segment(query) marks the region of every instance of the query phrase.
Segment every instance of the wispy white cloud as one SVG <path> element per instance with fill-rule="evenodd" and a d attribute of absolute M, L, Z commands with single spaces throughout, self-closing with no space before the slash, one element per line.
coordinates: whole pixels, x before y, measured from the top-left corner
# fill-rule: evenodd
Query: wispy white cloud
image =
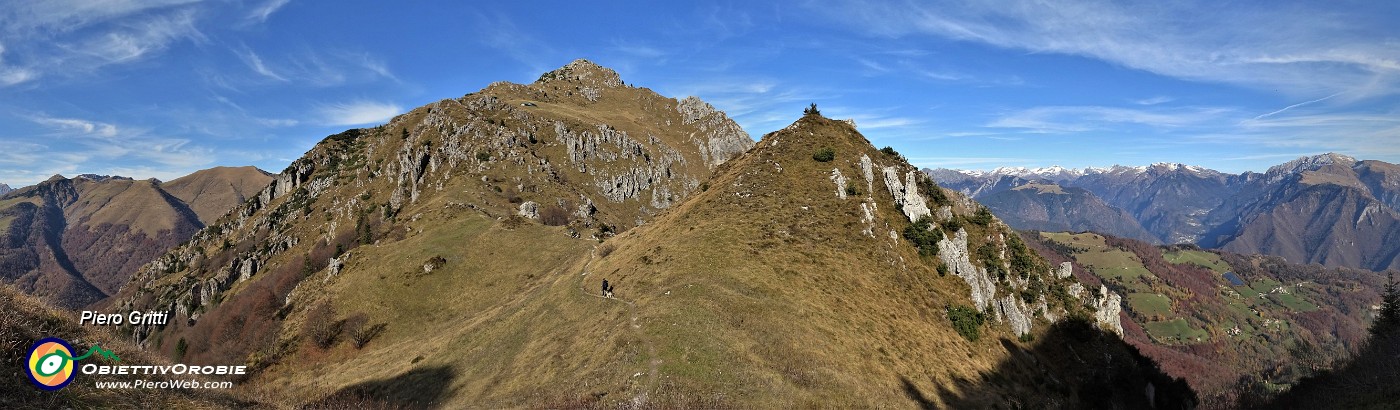
<path fill-rule="evenodd" d="M 37 77 L 36 73 L 28 69 L 16 67 L 6 67 L 0 66 L 0 86 L 10 86 L 26 82 L 32 80 Z"/>
<path fill-rule="evenodd" d="M 613 40 L 611 49 L 626 55 L 633 57 L 651 59 L 659 59 L 668 56 L 669 52 L 660 48 L 653 46 L 635 42 L 620 40 Z"/>
<path fill-rule="evenodd" d="M 1201 125 L 1224 118 L 1233 109 L 1214 107 L 1194 107 L 1155 109 L 1138 109 L 1097 106 L 1046 106 L 1020 110 L 1001 116 L 986 125 L 992 128 L 1017 128 L 1030 130 L 1036 132 L 1079 132 L 1111 128 L 1121 124 L 1133 124 L 1154 127 L 1172 128 Z"/>
<path fill-rule="evenodd" d="M 4 58 L 5 48 L 3 43 L 0 43 L 0 86 L 9 86 L 25 82 L 35 78 L 35 74 L 31 70 L 20 67 L 15 67 L 7 65 Z"/>
<path fill-rule="evenodd" d="M 869 71 L 873 73 L 881 74 L 890 72 L 891 68 L 881 63 L 871 59 L 861 58 L 856 58 L 856 62 Z"/>
<path fill-rule="evenodd" d="M 1165 96 L 1157 96 L 1153 97 L 1131 101 L 1135 104 L 1140 105 L 1155 105 L 1162 104 L 1174 101 L 1176 98 Z"/>
<path fill-rule="evenodd" d="M 930 81 L 936 83 L 946 83 L 977 87 L 994 87 L 1021 86 L 1025 85 L 1025 80 L 1016 75 L 1010 75 L 1003 73 L 973 73 L 968 70 L 951 66 L 944 62 L 932 63 L 900 58 L 890 63 L 890 71 L 905 75 Z"/>
<path fill-rule="evenodd" d="M 178 119 L 183 120 L 187 124 L 187 128 L 198 129 L 208 135 L 223 135 L 230 131 L 236 134 L 242 134 L 249 131 L 238 126 L 250 123 L 259 127 L 272 128 L 278 128 L 295 126 L 301 124 L 299 120 L 284 118 L 269 118 L 257 116 L 251 113 L 241 105 L 222 95 L 214 94 L 211 99 L 230 108 L 235 112 L 229 112 L 222 110 L 200 110 L 194 113 L 186 112 L 171 113 Z"/>
<path fill-rule="evenodd" d="M 105 66 L 140 61 L 162 52 L 181 41 L 202 43 L 208 40 L 196 26 L 199 19 L 195 10 L 187 5 L 191 1 L 119 1 L 100 2 L 59 0 L 39 2 L 23 2 L 11 8 L 0 8 L 0 58 L 0 86 L 12 86 L 50 76 L 72 76 L 92 73 Z"/>
<path fill-rule="evenodd" d="M 385 62 L 366 52 L 358 53 L 343 53 L 341 58 L 348 62 L 356 64 L 361 68 L 379 76 L 383 78 L 395 81 L 400 81 L 393 73 Z"/>
<path fill-rule="evenodd" d="M 704 81 L 677 85 L 660 90 L 663 94 L 677 96 L 696 96 L 713 105 L 740 124 L 742 128 L 756 138 L 767 132 L 780 128 L 795 120 L 808 103 L 829 100 L 835 93 L 829 90 L 818 90 L 796 87 L 765 77 L 721 76 Z"/>
<path fill-rule="evenodd" d="M 935 80 L 944 81 L 958 81 L 970 79 L 970 76 L 960 73 L 943 71 L 929 70 L 919 70 L 918 73 L 924 77 Z"/>
<path fill-rule="evenodd" d="M 99 1 L 77 0 L 47 0 L 40 1 L 15 2 L 8 5 L 0 14 L 0 30 L 12 36 L 27 37 L 43 37 L 75 31 L 91 26 L 121 19 L 125 17 L 199 2 L 202 0 L 117 0 Z"/>
<path fill-rule="evenodd" d="M 1285 159 L 1289 160 L 1305 156 L 1313 155 L 1317 152 L 1291 152 L 1289 153 L 1263 154 L 1235 156 L 1221 158 L 1222 160 L 1233 161 L 1249 161 L 1264 160 Z"/>
<path fill-rule="evenodd" d="M 344 126 L 369 124 L 386 122 L 395 116 L 404 112 L 403 108 L 396 104 L 384 102 L 366 101 L 357 101 L 331 104 L 321 107 L 319 111 L 324 124 L 334 126 Z"/>
<path fill-rule="evenodd" d="M 1281 109 L 1264 114 L 1254 117 L 1255 121 L 1263 118 L 1270 117 L 1280 114 L 1292 109 L 1329 100 L 1341 94 L 1342 93 L 1335 93 L 1324 97 L 1290 105 Z"/>
<path fill-rule="evenodd" d="M 497 13 L 492 15 L 476 14 L 473 19 L 477 34 L 474 39 L 484 45 L 492 48 L 515 60 L 528 66 L 534 75 L 556 67 L 550 67 L 556 53 L 550 43 L 540 40 L 519 27 L 512 18 L 506 15 Z"/>
<path fill-rule="evenodd" d="M 308 50 L 287 56 L 266 58 L 245 45 L 230 49 L 249 69 L 263 78 L 280 83 L 289 83 L 317 87 L 333 87 L 355 82 L 367 82 L 382 78 L 398 82 L 398 79 L 383 61 L 366 52 L 351 52 L 335 51 L 323 52 Z M 223 75 L 207 76 L 210 81 L 225 82 L 229 81 Z M 252 83 L 267 83 L 266 79 Z"/>
<path fill-rule="evenodd" d="M 55 131 L 64 135 L 81 136 L 91 136 L 107 138 L 118 136 L 118 130 L 116 126 L 111 124 L 93 121 L 71 118 L 59 118 L 40 115 L 28 117 L 32 122 L 49 127 Z"/>
<path fill-rule="evenodd" d="M 273 14 L 292 1 L 290 0 L 268 0 L 253 8 L 245 18 L 251 21 L 260 23 L 264 22 Z"/>
<path fill-rule="evenodd" d="M 195 26 L 195 17 L 193 12 L 186 10 L 122 24 L 121 28 L 107 32 L 103 35 L 86 39 L 78 43 L 63 46 L 76 54 L 95 57 L 97 61 L 86 61 L 87 64 L 102 65 L 135 61 L 152 53 L 166 49 L 169 45 L 178 40 L 204 41 L 205 37 Z"/>
<path fill-rule="evenodd" d="M 1235 3 L 1227 5 L 1202 1 L 1147 3 L 1098 1 L 1062 2 L 948 0 L 944 1 L 871 3 L 850 1 L 839 6 L 821 5 L 822 12 L 865 33 L 883 36 L 927 35 L 1030 52 L 1078 55 L 1175 78 L 1243 85 L 1297 95 L 1319 95 L 1326 90 L 1350 90 L 1357 97 L 1400 94 L 1400 44 L 1396 41 L 1377 41 L 1376 34 L 1392 23 L 1366 15 L 1364 10 L 1330 7 L 1325 3 L 1279 7 L 1263 3 Z M 1199 13 L 1208 7 L 1213 13 Z"/>
<path fill-rule="evenodd" d="M 251 69 L 256 73 L 268 78 L 287 83 L 288 79 L 278 74 L 271 69 L 263 62 L 262 58 L 250 49 L 245 46 L 240 49 L 234 51 L 244 62 Z"/>
<path fill-rule="evenodd" d="M 990 168 L 1005 166 L 1013 166 L 1031 163 L 1034 160 L 1023 158 L 1001 157 L 972 157 L 950 156 L 940 156 L 938 157 L 914 157 L 908 158 L 910 162 L 919 167 L 967 169 Z"/>
<path fill-rule="evenodd" d="M 884 134 L 897 130 L 911 130 L 927 122 L 923 119 L 889 114 L 897 110 L 893 108 L 872 109 L 848 107 L 844 106 L 824 106 L 820 108 L 824 115 L 830 118 L 847 119 L 854 120 L 858 129 L 863 133 Z M 796 118 L 788 118 L 792 120 Z"/>
<path fill-rule="evenodd" d="M 76 172 L 113 174 L 145 178 L 183 175 L 212 162 L 215 151 L 190 139 L 158 135 L 145 128 L 123 126 L 102 121 L 35 114 L 23 117 L 31 122 L 49 130 L 47 138 L 61 143 L 20 140 L 0 141 L 6 148 L 0 155 L 0 177 L 10 182 L 33 184 L 54 174 L 72 174 Z"/>

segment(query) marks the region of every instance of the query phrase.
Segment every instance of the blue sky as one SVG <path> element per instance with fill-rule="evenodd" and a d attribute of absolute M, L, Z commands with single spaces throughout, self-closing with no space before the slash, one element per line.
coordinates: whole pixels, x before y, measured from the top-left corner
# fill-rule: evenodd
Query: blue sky
<path fill-rule="evenodd" d="M 874 144 L 894 146 L 919 166 L 987 169 L 999 166 L 1095 166 L 1182 162 L 1233 172 L 1260 170 L 1298 156 L 1334 151 L 1361 158 L 1400 162 L 1400 23 L 1400 3 L 1365 1 L 1281 2 L 988 2 L 984 1 L 796 2 L 425 2 L 267 0 L 0 1 L 0 181 L 20 187 L 57 174 L 97 173 L 169 179 L 215 165 L 254 165 L 276 173 L 325 136 L 350 128 L 376 125 L 413 107 L 475 91 L 496 80 L 530 83 L 541 73 L 582 57 L 615 69 L 627 81 L 675 98 L 695 94 L 727 112 L 755 137 L 789 124 L 812 101 L 830 118 L 853 118 Z"/>

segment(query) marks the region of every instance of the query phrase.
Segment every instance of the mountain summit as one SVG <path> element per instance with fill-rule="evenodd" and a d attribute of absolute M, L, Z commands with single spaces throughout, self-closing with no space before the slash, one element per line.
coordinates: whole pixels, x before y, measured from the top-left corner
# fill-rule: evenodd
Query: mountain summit
<path fill-rule="evenodd" d="M 551 82 L 560 81 L 583 84 L 591 86 L 618 87 L 624 84 L 619 75 L 614 70 L 596 64 L 586 59 L 577 59 L 558 69 L 542 74 L 534 85 L 546 85 Z"/>

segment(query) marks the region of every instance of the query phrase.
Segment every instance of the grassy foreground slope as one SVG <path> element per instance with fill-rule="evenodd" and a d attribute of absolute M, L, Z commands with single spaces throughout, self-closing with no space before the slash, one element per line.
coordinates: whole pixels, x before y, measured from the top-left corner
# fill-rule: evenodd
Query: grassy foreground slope
<path fill-rule="evenodd" d="M 0 284 L 0 340 L 0 408 L 94 408 L 117 409 L 173 408 L 206 409 L 251 407 L 257 403 L 242 400 L 223 390 L 119 389 L 97 389 L 94 384 L 105 381 L 132 381 L 130 377 L 88 375 L 78 374 L 68 386 L 53 392 L 41 390 L 32 384 L 25 372 L 28 350 L 33 343 L 47 337 L 59 337 L 69 342 L 79 356 L 95 344 L 111 351 L 126 365 L 168 365 L 168 361 L 122 341 L 107 332 L 77 325 L 73 312 L 53 309 L 34 297 L 22 293 L 8 285 Z M 104 364 L 118 364 L 94 357 L 78 363 L 100 362 Z M 160 377 L 142 376 L 149 380 L 165 380 Z M 178 378 L 184 380 L 194 378 L 187 376 Z"/>

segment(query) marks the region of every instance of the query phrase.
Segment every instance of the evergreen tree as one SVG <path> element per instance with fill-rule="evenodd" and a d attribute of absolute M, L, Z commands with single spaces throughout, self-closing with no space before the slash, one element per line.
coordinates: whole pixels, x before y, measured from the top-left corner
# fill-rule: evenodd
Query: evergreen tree
<path fill-rule="evenodd" d="M 1377 317 L 1371 326 L 1370 331 L 1374 337 L 1390 333 L 1400 328 L 1400 288 L 1398 288 L 1393 274 L 1389 274 L 1387 284 L 1383 293 L 1381 307 Z"/>

